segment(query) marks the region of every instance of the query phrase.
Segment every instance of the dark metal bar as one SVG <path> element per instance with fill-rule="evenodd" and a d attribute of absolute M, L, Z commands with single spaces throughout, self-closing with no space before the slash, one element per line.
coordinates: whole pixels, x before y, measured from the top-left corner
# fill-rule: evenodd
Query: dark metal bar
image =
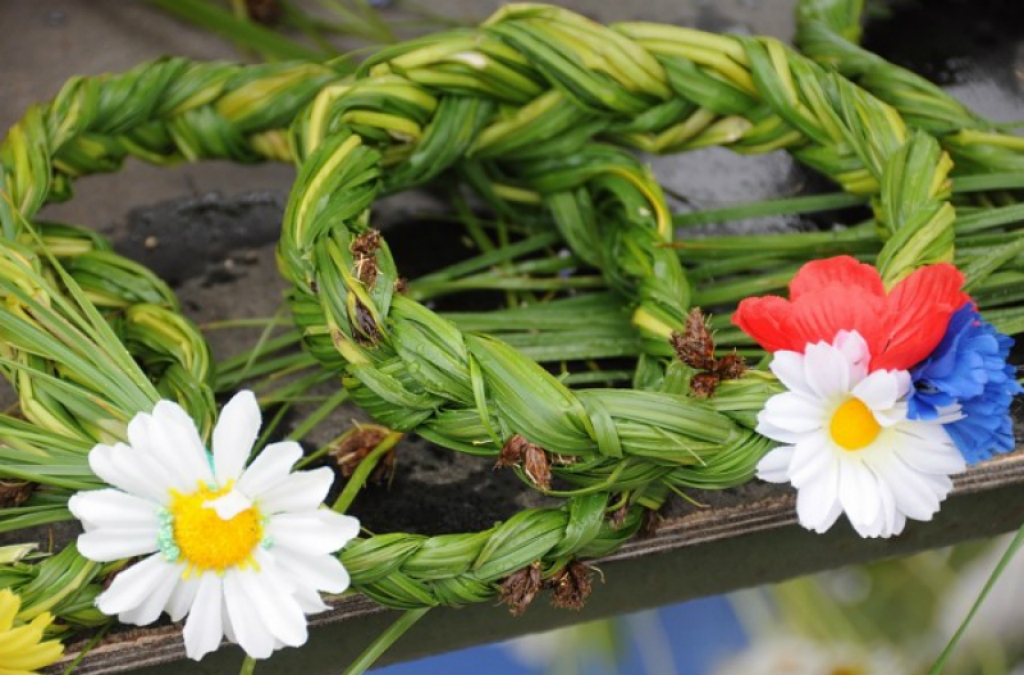
<path fill-rule="evenodd" d="M 864 540 L 842 523 L 824 536 L 805 531 L 796 524 L 792 491 L 761 486 L 732 496 L 727 503 L 713 508 L 672 512 L 654 537 L 631 542 L 598 564 L 606 580 L 597 586 L 586 607 L 581 612 L 554 611 L 541 598 L 520 618 L 512 618 L 503 607 L 485 606 L 434 610 L 385 655 L 385 663 L 406 660 L 582 622 L 782 580 L 857 563 L 901 556 L 1014 530 L 1024 522 L 1024 449 L 972 469 L 956 479 L 956 490 L 932 523 L 911 522 L 901 536 L 886 540 Z M 335 675 L 398 616 L 357 595 L 336 600 L 330 612 L 314 618 L 310 641 L 303 648 L 286 650 L 259 665 L 258 674 Z M 167 626 L 128 632 L 90 652 L 76 672 L 80 675 L 99 675 L 132 671 L 141 675 L 218 675 L 237 671 L 243 657 L 238 647 L 227 647 L 197 663 L 185 661 L 179 628 Z"/>

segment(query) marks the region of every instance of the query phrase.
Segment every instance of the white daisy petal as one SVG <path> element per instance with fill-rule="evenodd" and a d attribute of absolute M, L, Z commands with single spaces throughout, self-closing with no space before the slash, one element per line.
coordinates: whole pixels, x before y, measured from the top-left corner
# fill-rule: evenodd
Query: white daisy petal
<path fill-rule="evenodd" d="M 260 562 L 261 568 L 259 572 L 242 571 L 235 575 L 242 590 L 251 601 L 263 624 L 275 639 L 288 646 L 299 646 L 307 640 L 308 636 L 305 616 L 298 603 L 293 597 L 294 589 L 283 582 L 270 558 L 266 558 Z"/>
<path fill-rule="evenodd" d="M 857 384 L 851 392 L 853 396 L 859 399 L 872 410 L 884 411 L 892 408 L 901 397 L 905 396 L 909 387 L 909 374 L 904 371 L 884 371 L 880 370 L 872 373 Z"/>
<path fill-rule="evenodd" d="M 787 389 L 795 393 L 814 394 L 806 382 L 804 371 L 804 355 L 798 352 L 786 351 L 779 351 L 774 353 L 769 367 L 772 372 Z"/>
<path fill-rule="evenodd" d="M 276 546 L 284 546 L 309 555 L 320 555 L 332 553 L 338 550 L 357 535 L 359 530 L 358 520 L 349 516 L 345 516 L 326 509 L 319 510 L 301 513 L 287 513 L 273 516 L 267 528 L 267 534 Z"/>
<path fill-rule="evenodd" d="M 252 501 L 237 489 L 232 489 L 226 494 L 216 499 L 204 503 L 204 508 L 210 508 L 215 510 L 220 518 L 224 520 L 230 520 L 240 513 L 251 508 L 254 505 Z"/>
<path fill-rule="evenodd" d="M 293 577 L 301 582 L 300 587 L 304 585 L 326 593 L 339 594 L 347 590 L 350 584 L 350 578 L 349 574 L 340 561 L 332 555 L 306 556 L 298 554 L 286 548 L 275 548 L 272 553 L 279 566 Z"/>
<path fill-rule="evenodd" d="M 844 360 L 848 365 L 850 376 L 850 385 L 854 386 L 866 377 L 871 355 L 867 344 L 863 337 L 856 331 L 839 331 L 833 343 L 834 347 L 842 354 Z"/>
<path fill-rule="evenodd" d="M 798 491 L 797 506 L 798 519 L 803 526 L 816 532 L 822 533 L 828 530 L 835 522 L 842 511 L 842 507 L 838 497 L 838 482 L 839 476 L 838 463 L 833 459 L 818 476 L 816 480 L 809 483 Z"/>
<path fill-rule="evenodd" d="M 234 396 L 223 409 L 213 432 L 213 442 L 214 464 L 217 479 L 223 484 L 230 480 L 236 480 L 240 477 L 254 445 L 261 425 L 261 413 L 254 394 L 250 391 L 241 391 Z"/>
<path fill-rule="evenodd" d="M 266 491 L 286 480 L 292 468 L 302 456 L 302 448 L 297 442 L 287 441 L 267 445 L 252 462 L 242 475 L 237 484 L 239 489 L 252 498 L 257 499 Z"/>
<path fill-rule="evenodd" d="M 78 551 L 88 559 L 99 562 L 109 562 L 152 553 L 158 550 L 158 533 L 155 528 L 143 527 L 136 528 L 124 527 L 117 528 L 107 527 L 86 532 L 78 537 L 77 544 Z"/>
<path fill-rule="evenodd" d="M 317 509 L 326 497 L 334 480 L 334 474 L 327 466 L 319 469 L 292 474 L 272 488 L 263 492 L 260 496 L 260 510 L 266 514 L 274 514 L 289 511 L 307 511 Z"/>
<path fill-rule="evenodd" d="M 189 575 L 188 578 L 180 578 L 166 604 L 166 611 L 172 621 L 177 622 L 187 615 L 195 602 L 200 585 L 200 577 L 196 575 Z"/>
<path fill-rule="evenodd" d="M 822 473 L 832 468 L 836 459 L 825 435 L 815 434 L 806 436 L 796 445 L 789 471 L 790 480 L 794 487 L 800 488 L 817 480 Z"/>
<path fill-rule="evenodd" d="M 164 610 L 170 598 L 181 580 L 181 567 L 168 562 L 161 557 L 160 578 L 154 589 L 140 604 L 133 608 L 120 613 L 118 619 L 124 623 L 136 625 L 147 625 L 156 621 Z"/>
<path fill-rule="evenodd" d="M 152 415 L 140 414 L 135 416 L 128 425 L 129 442 L 134 452 L 144 452 L 162 467 L 166 482 L 180 490 L 192 490 L 198 482 L 209 483 L 213 478 L 206 452 L 194 423 L 179 405 L 168 401 L 161 401 L 156 404 Z"/>
<path fill-rule="evenodd" d="M 916 520 L 928 521 L 939 509 L 941 500 L 946 494 L 938 491 L 936 485 L 908 467 L 895 454 L 884 458 L 884 464 L 881 468 L 893 492 L 898 509 L 907 516 Z M 947 478 L 949 488 L 953 487 L 951 481 Z"/>
<path fill-rule="evenodd" d="M 106 615 L 118 615 L 138 607 L 151 595 L 160 592 L 161 587 L 169 583 L 168 570 L 174 571 L 174 566 L 166 561 L 161 553 L 150 556 L 117 574 L 108 588 L 96 598 L 96 605 Z"/>
<path fill-rule="evenodd" d="M 153 440 L 158 441 L 153 448 L 157 451 L 164 451 L 168 460 L 186 464 L 190 473 L 195 473 L 195 480 L 208 480 L 212 477 L 208 456 L 194 420 L 178 405 L 170 401 L 162 400 L 157 403 L 152 414 L 154 422 L 158 425 L 157 430 L 162 433 L 161 437 Z"/>
<path fill-rule="evenodd" d="M 827 403 L 848 394 L 850 386 L 850 373 L 848 364 L 839 350 L 826 343 L 819 343 L 806 346 L 804 363 L 805 377 L 809 387 L 818 400 Z"/>
<path fill-rule="evenodd" d="M 222 618 L 223 592 L 223 579 L 214 572 L 207 572 L 200 577 L 194 600 L 185 625 L 183 633 L 187 656 L 197 661 L 207 654 L 214 651 L 220 646 L 224 633 Z"/>
<path fill-rule="evenodd" d="M 240 578 L 245 573 L 238 570 L 228 570 L 223 577 L 224 595 L 227 612 L 230 619 L 236 641 L 249 656 L 259 659 L 268 658 L 274 650 L 275 642 L 274 637 L 264 623 L 261 614 L 257 611 L 252 598 L 247 593 Z"/>
<path fill-rule="evenodd" d="M 88 457 L 90 469 L 105 482 L 128 493 L 165 505 L 170 499 L 168 487 L 162 467 L 146 453 L 137 453 L 129 446 L 122 444 L 111 446 L 100 444 L 91 449 Z"/>
<path fill-rule="evenodd" d="M 823 408 L 819 402 L 794 393 L 782 393 L 770 398 L 758 417 L 759 422 L 788 432 L 800 434 L 808 432 L 821 428 L 822 424 Z"/>
<path fill-rule="evenodd" d="M 318 613 L 329 610 L 331 607 L 324 602 L 317 591 L 311 588 L 301 586 L 296 589 L 294 596 L 304 614 L 309 615 Z"/>
<path fill-rule="evenodd" d="M 843 508 L 849 519 L 856 526 L 871 523 L 877 516 L 880 506 L 877 491 L 877 480 L 873 474 L 861 460 L 854 458 L 849 458 L 845 461 L 839 461 L 839 495 Z"/>
<path fill-rule="evenodd" d="M 894 448 L 897 455 L 910 467 L 917 472 L 947 476 L 959 473 L 966 469 L 966 464 L 962 454 L 950 442 L 925 444 L 904 432 Z M 920 425 L 929 428 L 936 428 L 931 425 Z"/>
<path fill-rule="evenodd" d="M 114 489 L 103 489 L 77 493 L 68 500 L 68 507 L 72 514 L 81 521 L 87 530 L 104 527 L 128 527 L 133 529 L 150 528 L 155 532 L 159 527 L 157 512 L 159 506 L 154 502 Z"/>
<path fill-rule="evenodd" d="M 774 483 L 782 483 L 789 482 L 789 477 L 788 473 L 791 460 L 796 447 L 790 446 L 780 446 L 772 450 L 761 459 L 757 466 L 757 477 L 763 480 Z"/>

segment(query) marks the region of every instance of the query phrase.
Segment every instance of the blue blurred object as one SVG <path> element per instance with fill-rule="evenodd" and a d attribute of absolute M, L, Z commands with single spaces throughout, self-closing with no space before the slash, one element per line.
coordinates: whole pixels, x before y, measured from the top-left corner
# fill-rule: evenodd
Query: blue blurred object
<path fill-rule="evenodd" d="M 673 663 L 672 675 L 710 675 L 722 660 L 746 646 L 748 641 L 726 597 L 717 595 L 651 611 L 613 619 L 621 629 L 622 648 L 621 661 L 616 671 L 610 671 L 596 663 L 585 664 L 579 675 L 668 675 L 664 669 L 666 661 Z M 514 649 L 505 643 L 482 646 L 374 670 L 381 675 L 447 675 L 467 673 L 485 673 L 489 675 L 543 675 L 543 668 L 527 665 L 517 659 Z M 661 641 L 672 656 L 658 659 L 662 669 L 652 663 Z"/>

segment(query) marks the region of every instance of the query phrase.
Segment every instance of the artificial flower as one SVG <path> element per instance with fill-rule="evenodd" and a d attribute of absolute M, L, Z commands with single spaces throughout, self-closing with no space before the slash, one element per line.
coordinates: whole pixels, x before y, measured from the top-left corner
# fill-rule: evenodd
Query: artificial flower
<path fill-rule="evenodd" d="M 16 620 L 21 604 L 21 598 L 9 589 L 1 589 L 0 594 L 0 675 L 35 675 L 37 670 L 55 663 L 63 655 L 63 647 L 59 641 L 43 640 L 44 630 L 53 622 L 53 617 L 47 612 L 43 612 L 27 623 L 21 623 Z"/>
<path fill-rule="evenodd" d="M 908 370 L 932 353 L 944 336 L 952 314 L 970 300 L 960 289 L 965 279 L 953 265 L 940 264 L 921 267 L 886 292 L 877 269 L 846 255 L 807 263 L 799 271 L 790 284 L 790 300 L 772 296 L 745 299 L 739 305 L 733 321 L 770 353 L 782 350 L 802 352 L 806 345 L 824 341 L 830 343 L 841 330 L 857 331 L 867 344 L 871 357 L 870 370 Z"/>
<path fill-rule="evenodd" d="M 912 419 L 934 419 L 947 409 L 958 406 L 962 418 L 948 424 L 946 429 L 970 465 L 991 457 L 994 453 L 1011 451 L 1015 445 L 1009 409 L 1015 395 L 1023 391 L 1016 380 L 1016 368 L 1006 362 L 1014 340 L 997 331 L 991 324 L 983 320 L 974 305 L 970 303 L 960 308 L 952 317 L 944 337 L 932 354 L 910 372 L 914 385 L 908 400 L 908 416 Z"/>
<path fill-rule="evenodd" d="M 790 483 L 797 489 L 797 513 L 802 526 L 821 533 L 829 529 L 843 511 L 858 533 L 866 537 L 888 537 L 902 532 L 907 518 L 929 520 L 953 486 L 949 475 L 963 471 L 965 462 L 944 428 L 945 416 L 931 421 L 906 419 L 906 398 L 912 382 L 908 371 L 872 369 L 869 345 L 858 332 L 840 331 L 831 342 L 821 341 L 805 345 L 803 351 L 776 351 L 770 368 L 788 391 L 770 398 L 758 417 L 757 432 L 783 444 L 769 452 L 758 465 L 758 477 L 771 482 Z"/>
<path fill-rule="evenodd" d="M 318 592 L 340 593 L 349 586 L 349 574 L 333 554 L 358 533 L 358 520 L 320 507 L 334 479 L 328 467 L 302 473 L 290 471 L 303 454 L 297 442 L 271 443 L 245 468 L 262 422 L 259 408 L 252 392 L 240 392 L 225 407 L 213 432 L 213 453 L 206 451 L 193 421 L 181 407 L 169 401 L 158 401 L 152 413 L 135 415 L 127 429 L 129 444 L 96 445 L 88 455 L 91 470 L 113 488 L 79 493 L 68 502 L 72 513 L 81 520 L 85 531 L 78 539 L 78 549 L 88 559 L 105 562 L 138 556 L 147 557 L 121 571 L 96 601 L 99 609 L 125 623 L 144 625 L 154 622 L 165 611 L 175 622 L 188 615 L 183 634 L 188 656 L 197 660 L 218 647 L 224 635 L 254 658 L 265 658 L 282 646 L 299 646 L 307 640 L 307 614 L 327 609 Z"/>

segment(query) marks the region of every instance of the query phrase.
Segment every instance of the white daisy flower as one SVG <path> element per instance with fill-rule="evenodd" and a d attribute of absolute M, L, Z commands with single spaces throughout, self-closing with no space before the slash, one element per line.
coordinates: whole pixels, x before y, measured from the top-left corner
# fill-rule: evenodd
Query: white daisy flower
<path fill-rule="evenodd" d="M 941 424 L 958 419 L 959 410 L 946 410 L 938 419 L 927 422 L 906 419 L 906 399 L 912 382 L 907 370 L 878 370 L 869 373 L 870 355 L 867 344 L 857 332 L 841 331 L 831 345 L 824 342 L 808 345 L 804 353 L 776 351 L 770 368 L 789 391 L 772 397 L 758 417 L 757 432 L 785 444 L 769 452 L 758 465 L 758 476 L 767 482 L 790 483 L 798 489 L 797 508 L 800 523 L 808 529 L 824 533 L 844 511 L 857 532 L 863 537 L 888 537 L 902 532 L 907 518 L 929 521 L 953 486 L 949 475 L 965 470 L 964 459 Z"/>
<path fill-rule="evenodd" d="M 328 467 L 306 472 L 290 472 L 303 453 L 296 442 L 271 443 L 245 468 L 262 420 L 254 394 L 243 390 L 225 406 L 213 434 L 213 454 L 206 451 L 192 419 L 177 405 L 168 401 L 157 402 L 152 414 L 138 414 L 127 427 L 129 444 L 96 445 L 89 454 L 90 467 L 113 488 L 77 493 L 69 502 L 70 511 L 82 522 L 85 532 L 78 539 L 79 552 L 93 561 L 106 562 L 138 556 L 148 556 L 120 572 L 96 601 L 99 609 L 127 624 L 147 625 L 166 612 L 174 622 L 188 615 L 183 634 L 188 656 L 196 660 L 218 648 L 224 635 L 254 658 L 267 658 L 277 647 L 302 645 L 307 639 L 307 614 L 327 609 L 318 592 L 341 593 L 349 587 L 349 574 L 333 554 L 359 533 L 358 520 L 320 507 L 334 479 Z"/>

